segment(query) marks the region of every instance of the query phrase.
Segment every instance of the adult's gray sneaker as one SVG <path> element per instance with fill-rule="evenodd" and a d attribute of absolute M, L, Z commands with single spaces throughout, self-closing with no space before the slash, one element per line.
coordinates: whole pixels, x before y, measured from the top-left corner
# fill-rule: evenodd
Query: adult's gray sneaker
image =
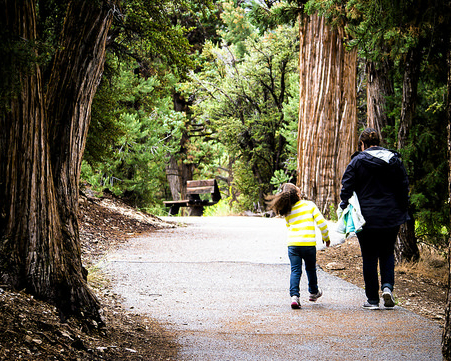
<path fill-rule="evenodd" d="M 395 304 L 394 298 L 391 290 L 387 287 L 386 286 L 383 290 L 382 297 L 384 300 L 384 307 L 387 308 L 394 308 Z"/>
<path fill-rule="evenodd" d="M 379 309 L 379 304 L 377 304 L 369 303 L 367 300 L 363 305 L 363 307 L 364 309 L 373 310 Z"/>

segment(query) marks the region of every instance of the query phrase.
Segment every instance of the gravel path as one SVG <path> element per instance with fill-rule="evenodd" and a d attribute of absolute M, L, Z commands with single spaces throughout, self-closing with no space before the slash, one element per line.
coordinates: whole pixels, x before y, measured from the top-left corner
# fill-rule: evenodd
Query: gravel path
<path fill-rule="evenodd" d="M 170 219 L 183 222 L 186 226 L 158 231 L 147 237 L 134 239 L 106 259 L 103 267 L 113 280 L 114 291 L 124 297 L 126 307 L 135 312 L 149 315 L 176 331 L 181 345 L 180 360 L 381 360 L 385 359 L 408 360 L 441 360 L 440 345 L 441 331 L 438 325 L 400 307 L 390 310 L 369 311 L 361 308 L 365 297 L 362 289 L 322 271 L 318 271 L 319 285 L 324 289 L 324 296 L 316 303 L 309 302 L 305 274 L 302 278 L 302 310 L 291 310 L 288 287 L 290 269 L 285 242 L 285 226 L 283 220 L 252 217 L 190 217 Z M 335 237 L 333 243 L 339 242 L 339 237 Z"/>

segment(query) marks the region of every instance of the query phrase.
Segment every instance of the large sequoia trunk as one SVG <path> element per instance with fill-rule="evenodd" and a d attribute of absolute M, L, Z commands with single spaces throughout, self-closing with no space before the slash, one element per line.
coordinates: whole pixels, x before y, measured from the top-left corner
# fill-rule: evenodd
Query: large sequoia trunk
<path fill-rule="evenodd" d="M 398 133 L 398 149 L 404 148 L 408 143 L 409 132 L 412 127 L 414 118 L 417 98 L 417 88 L 419 76 L 419 58 L 418 47 L 410 50 L 407 58 L 403 81 L 403 90 L 401 114 L 400 125 Z M 395 249 L 396 262 L 405 261 L 414 261 L 419 259 L 419 252 L 415 232 L 415 221 L 411 213 L 411 220 L 402 225 L 398 237 Z"/>
<path fill-rule="evenodd" d="M 78 211 L 78 185 L 81 163 L 90 117 L 91 102 L 103 69 L 106 37 L 112 21 L 111 11 L 92 1 L 72 1 L 68 10 L 59 51 L 54 62 L 46 96 L 44 96 L 42 75 L 38 64 L 34 64 L 32 71 L 20 73 L 20 93 L 9 101 L 10 110 L 1 114 L 0 166 L 0 282 L 12 285 L 15 289 L 24 289 L 42 299 L 55 304 L 64 315 L 82 313 L 88 317 L 99 320 L 99 304 L 86 282 L 86 273 L 82 266 L 77 215 Z M 15 38 L 31 43 L 36 39 L 36 3 L 32 1 L 1 0 L 2 10 L 1 23 Z M 13 64 L 16 60 L 12 54 L 10 60 Z"/>
<path fill-rule="evenodd" d="M 298 138 L 298 185 L 307 198 L 315 201 L 321 211 L 327 214 L 329 210 L 329 206 L 338 204 L 342 176 L 352 154 L 357 148 L 356 70 L 356 51 L 346 52 L 343 42 L 343 29 L 333 29 L 325 24 L 325 19 L 314 15 L 310 17 L 305 16 L 301 19 L 300 34 L 300 104 Z"/>

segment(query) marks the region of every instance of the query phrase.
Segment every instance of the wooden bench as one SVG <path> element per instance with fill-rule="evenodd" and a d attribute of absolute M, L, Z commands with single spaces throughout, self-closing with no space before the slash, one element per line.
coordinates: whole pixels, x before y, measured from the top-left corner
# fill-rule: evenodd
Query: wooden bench
<path fill-rule="evenodd" d="M 187 199 L 174 201 L 167 201 L 163 202 L 166 206 L 170 207 L 169 215 L 177 215 L 181 207 L 190 207 L 190 216 L 201 216 L 203 213 L 204 206 L 210 206 L 218 203 L 221 197 L 217 183 L 215 179 L 209 179 L 207 180 L 195 180 L 187 181 L 187 190 L 186 188 Z M 210 195 L 211 199 L 201 199 L 200 195 L 204 195 L 205 194 Z"/>

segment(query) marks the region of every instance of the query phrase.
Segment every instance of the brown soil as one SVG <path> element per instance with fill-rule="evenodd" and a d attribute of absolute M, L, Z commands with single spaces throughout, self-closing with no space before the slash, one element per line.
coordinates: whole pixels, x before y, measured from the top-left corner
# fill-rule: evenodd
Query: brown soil
<path fill-rule="evenodd" d="M 82 196 L 80 200 L 80 233 L 83 265 L 89 270 L 88 281 L 102 304 L 106 327 L 89 327 L 80 320 L 72 319 L 62 322 L 55 307 L 35 299 L 26 293 L 13 291 L 4 286 L 0 286 L 0 360 L 72 360 L 76 361 L 95 360 L 176 360 L 178 346 L 173 335 L 153 320 L 147 317 L 126 312 L 122 307 L 120 297 L 112 292 L 107 281 L 95 268 L 95 264 L 110 251 L 127 241 L 129 237 L 151 232 L 159 228 L 173 227 L 174 225 L 164 222 L 153 216 L 136 211 L 111 197 L 98 198 Z"/>
<path fill-rule="evenodd" d="M 106 327 L 88 327 L 80 320 L 70 319 L 62 323 L 55 307 L 35 299 L 26 293 L 10 290 L 5 286 L 0 287 L 0 360 L 7 360 L 122 360 L 176 360 L 178 350 L 177 337 L 155 321 L 148 317 L 131 313 L 122 308 L 120 297 L 112 292 L 108 282 L 94 266 L 108 253 L 127 241 L 129 237 L 151 232 L 156 229 L 174 227 L 172 223 L 167 223 L 151 215 L 139 212 L 111 197 L 97 198 L 83 195 L 80 200 L 80 227 L 83 263 L 90 272 L 89 281 L 103 306 Z M 438 323 L 443 323 L 446 288 L 446 281 L 431 274 L 419 275 L 408 267 L 396 271 L 396 294 L 399 304 Z M 360 253 L 356 240 L 349 240 L 340 246 L 327 249 L 318 253 L 318 263 L 321 268 L 350 282 L 363 287 Z"/>
<path fill-rule="evenodd" d="M 442 326 L 444 321 L 447 286 L 447 267 L 445 261 L 435 258 L 432 260 L 426 259 L 420 262 L 422 269 L 418 272 L 418 265 L 414 264 L 408 264 L 400 265 L 395 267 L 395 287 L 394 294 L 397 304 L 403 307 L 438 323 Z M 357 238 L 355 237 L 347 240 L 344 244 L 318 252 L 317 259 L 317 263 L 322 269 L 339 277 L 351 283 L 364 288 L 362 269 L 362 262 L 360 250 Z"/>

